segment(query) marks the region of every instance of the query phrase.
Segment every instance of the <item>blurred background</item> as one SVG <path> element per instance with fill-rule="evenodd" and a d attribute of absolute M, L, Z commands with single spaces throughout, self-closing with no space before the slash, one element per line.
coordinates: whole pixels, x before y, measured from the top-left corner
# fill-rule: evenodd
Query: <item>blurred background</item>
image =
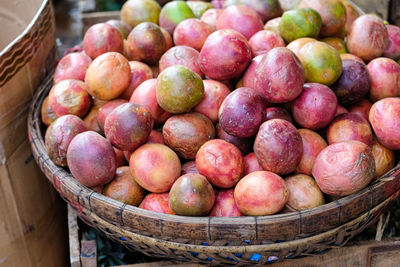
<path fill-rule="evenodd" d="M 68 48 L 80 43 L 82 39 L 82 27 L 81 14 L 86 14 L 96 12 L 114 11 L 119 10 L 126 0 L 53 0 L 56 17 L 56 35 L 60 52 L 63 53 Z M 367 13 L 373 13 L 377 14 L 384 19 L 389 21 L 390 24 L 400 25 L 400 0 L 353 0 L 359 7 Z M 294 2 L 300 0 L 281 0 L 281 2 Z M 168 0 L 158 0 L 159 4 L 164 4 Z"/>

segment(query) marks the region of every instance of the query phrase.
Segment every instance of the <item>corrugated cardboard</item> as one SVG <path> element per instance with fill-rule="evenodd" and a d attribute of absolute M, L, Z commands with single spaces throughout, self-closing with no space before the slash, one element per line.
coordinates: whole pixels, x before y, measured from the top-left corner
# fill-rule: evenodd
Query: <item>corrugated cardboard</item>
<path fill-rule="evenodd" d="M 3 22 L 0 31 L 6 30 L 6 34 L 1 33 L 1 44 L 0 49 L 4 49 L 0 53 L 0 132 L 0 159 L 2 163 L 13 153 L 17 147 L 26 137 L 24 134 L 26 126 L 22 124 L 15 124 L 15 120 L 25 115 L 35 89 L 37 88 L 45 74 L 49 72 L 54 66 L 56 51 L 54 35 L 54 21 L 49 21 L 48 17 L 53 17 L 53 15 L 48 13 L 49 8 L 44 8 L 42 13 L 46 12 L 45 17 L 41 17 L 37 10 L 50 5 L 49 1 L 29 0 L 23 1 L 0 1 L 0 22 Z M 10 29 L 19 34 L 11 43 L 7 45 L 3 43 L 3 35 L 7 39 Z M 41 24 L 35 23 L 34 19 L 41 19 Z M 22 12 L 21 18 L 18 20 L 18 12 Z M 27 10 L 30 10 L 31 15 L 26 14 Z M 34 21 L 25 21 L 30 17 Z M 17 135 L 9 133 L 19 133 Z"/>
<path fill-rule="evenodd" d="M 5 165 L 0 166 L 0 258 L 0 266 L 66 266 L 67 260 L 67 252 L 66 213 L 65 204 L 59 197 L 51 185 L 44 177 L 34 160 L 31 152 L 28 139 L 17 148 L 15 152 L 7 161 Z"/>
<path fill-rule="evenodd" d="M 41 172 L 33 158 L 28 139 L 26 122 L 29 106 L 32 96 L 44 77 L 55 66 L 56 50 L 54 32 L 54 16 L 50 0 L 19 0 L 17 1 L 0 1 L 0 121 L 0 266 L 66 266 L 68 262 L 68 248 L 66 218 L 66 206 Z"/>

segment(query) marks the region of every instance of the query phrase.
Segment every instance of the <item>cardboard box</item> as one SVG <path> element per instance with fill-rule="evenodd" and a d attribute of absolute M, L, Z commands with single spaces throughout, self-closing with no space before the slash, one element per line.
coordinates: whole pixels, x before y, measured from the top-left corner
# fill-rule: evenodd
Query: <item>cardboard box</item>
<path fill-rule="evenodd" d="M 2 21 L 3 26 L 0 31 L 6 30 L 5 34 L 1 33 L 0 53 L 0 161 L 4 164 L 6 160 L 26 138 L 26 123 L 16 123 L 16 120 L 26 115 L 33 93 L 44 77 L 55 67 L 56 51 L 54 32 L 54 16 L 50 0 L 26 0 L 24 1 L 2 1 L 0 5 L 0 21 Z M 3 37 L 10 42 L 8 44 L 4 42 Z M 9 41 L 9 36 L 15 37 Z"/>
<path fill-rule="evenodd" d="M 66 266 L 67 256 L 66 209 L 66 205 L 59 197 L 57 193 L 43 175 L 33 158 L 28 140 L 25 140 L 16 150 L 14 154 L 8 159 L 6 165 L 0 165 L 0 266 Z"/>
<path fill-rule="evenodd" d="M 0 44 L 0 216 L 0 266 L 66 266 L 68 262 L 67 249 L 66 206 L 42 173 L 33 158 L 28 139 L 26 122 L 30 102 L 34 92 L 45 76 L 55 67 L 56 59 L 56 49 L 54 33 L 55 28 L 53 10 L 51 0 L 22 0 L 20 1 L 1 1 L 0 6 L 1 37 Z"/>

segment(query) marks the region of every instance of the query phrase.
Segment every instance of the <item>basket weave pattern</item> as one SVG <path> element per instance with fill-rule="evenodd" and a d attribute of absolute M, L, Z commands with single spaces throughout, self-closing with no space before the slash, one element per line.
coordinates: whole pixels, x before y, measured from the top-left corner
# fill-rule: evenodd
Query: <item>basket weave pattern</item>
<path fill-rule="evenodd" d="M 67 170 L 55 165 L 50 159 L 46 151 L 43 138 L 43 128 L 40 118 L 40 108 L 52 85 L 52 75 L 38 89 L 33 101 L 28 119 L 28 130 L 33 154 L 41 169 L 66 202 L 70 203 L 82 220 L 105 233 L 108 237 L 123 244 L 131 250 L 137 250 L 151 256 L 211 264 L 237 264 L 242 265 L 271 263 L 287 259 L 321 253 L 330 248 L 342 246 L 355 235 L 374 222 L 387 207 L 400 193 L 400 165 L 398 165 L 379 180 L 360 192 L 316 208 L 298 212 L 268 216 L 251 216 L 231 218 L 209 217 L 188 217 L 156 213 L 121 203 L 96 193 L 78 183 Z"/>

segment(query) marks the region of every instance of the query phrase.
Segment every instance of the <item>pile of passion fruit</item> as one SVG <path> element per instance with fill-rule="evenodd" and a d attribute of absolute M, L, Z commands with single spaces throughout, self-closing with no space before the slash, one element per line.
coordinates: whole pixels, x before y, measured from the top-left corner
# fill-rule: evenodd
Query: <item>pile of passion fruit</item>
<path fill-rule="evenodd" d="M 42 106 L 42 121 L 46 125 L 45 144 L 50 157 L 55 164 L 67 168 L 81 184 L 118 201 L 157 212 L 190 216 L 225 216 L 264 215 L 308 209 L 357 192 L 394 167 L 394 150 L 400 149 L 400 66 L 396 61 L 400 59 L 400 28 L 386 23 L 374 14 L 363 15 L 345 0 L 304 0 L 300 1 L 256 0 L 215 1 L 211 3 L 200 1 L 172 1 L 161 7 L 155 0 L 128 0 L 121 9 L 121 19 L 93 25 L 85 33 L 82 46 L 66 54 L 58 63 L 54 77 L 54 84 Z"/>

